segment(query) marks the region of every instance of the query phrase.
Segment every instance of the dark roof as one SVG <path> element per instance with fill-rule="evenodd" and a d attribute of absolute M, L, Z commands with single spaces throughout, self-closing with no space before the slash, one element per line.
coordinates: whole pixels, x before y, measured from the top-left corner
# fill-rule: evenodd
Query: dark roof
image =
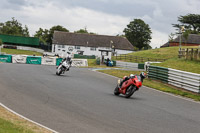
<path fill-rule="evenodd" d="M 66 45 L 82 46 L 91 47 L 110 47 L 111 45 L 111 43 L 112 41 L 115 49 L 128 50 L 133 50 L 133 45 L 125 38 L 116 36 L 98 35 L 90 34 L 72 33 L 67 32 L 55 31 L 53 37 L 53 44 Z"/>
<path fill-rule="evenodd" d="M 161 46 L 161 48 L 164 47 L 169 47 L 169 42 L 165 43 L 165 44 Z"/>
<path fill-rule="evenodd" d="M 193 44 L 200 44 L 200 35 L 194 34 L 188 34 L 190 35 L 186 38 L 188 39 L 184 38 L 183 34 L 181 37 L 181 41 L 182 43 Z M 180 36 L 178 36 L 178 37 L 171 41 L 170 42 L 171 43 L 179 43 L 180 41 Z M 166 43 L 165 44 L 161 46 L 161 48 L 164 47 L 169 47 L 169 42 L 168 42 Z"/>
<path fill-rule="evenodd" d="M 194 34 L 190 34 L 186 40 L 183 36 L 182 34 L 181 38 L 181 42 L 183 43 L 194 44 L 200 44 L 200 35 Z M 180 38 L 180 36 L 177 37 L 177 38 L 170 42 L 179 42 Z"/>

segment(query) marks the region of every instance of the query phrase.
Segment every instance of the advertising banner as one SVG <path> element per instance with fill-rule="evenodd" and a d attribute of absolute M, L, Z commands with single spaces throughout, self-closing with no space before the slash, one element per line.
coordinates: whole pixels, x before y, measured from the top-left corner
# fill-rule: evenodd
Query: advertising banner
<path fill-rule="evenodd" d="M 87 59 L 72 59 L 72 66 L 77 66 L 75 67 L 84 66 L 88 66 L 88 62 Z M 56 65 L 58 66 L 62 60 L 64 58 L 57 58 L 56 61 Z"/>
<path fill-rule="evenodd" d="M 26 61 L 27 64 L 41 64 L 41 59 L 43 59 L 39 56 L 27 56 Z"/>
<path fill-rule="evenodd" d="M 0 57 L 0 62 L 12 63 L 12 55 L 1 54 Z"/>
<path fill-rule="evenodd" d="M 43 57 L 42 60 L 42 65 L 56 65 L 56 57 Z"/>
<path fill-rule="evenodd" d="M 12 63 L 24 63 L 25 65 L 26 61 L 27 55 L 13 55 L 12 58 Z"/>
<path fill-rule="evenodd" d="M 88 64 L 87 59 L 72 59 L 72 66 L 77 66 L 75 67 L 84 66 L 88 66 Z"/>

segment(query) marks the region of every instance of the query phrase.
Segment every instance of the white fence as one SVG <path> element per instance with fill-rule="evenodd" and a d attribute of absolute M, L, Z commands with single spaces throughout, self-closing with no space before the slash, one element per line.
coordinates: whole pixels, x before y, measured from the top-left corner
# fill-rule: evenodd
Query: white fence
<path fill-rule="evenodd" d="M 169 70 L 168 73 L 168 84 L 174 85 L 174 86 L 182 88 L 193 92 L 200 93 L 200 74 L 192 73 L 178 70 L 174 69 L 167 69 Z"/>

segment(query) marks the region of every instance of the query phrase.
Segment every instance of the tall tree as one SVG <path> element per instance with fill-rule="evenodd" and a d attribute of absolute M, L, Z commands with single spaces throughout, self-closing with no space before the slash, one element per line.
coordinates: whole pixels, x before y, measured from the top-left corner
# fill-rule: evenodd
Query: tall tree
<path fill-rule="evenodd" d="M 59 25 L 55 26 L 54 26 L 49 29 L 50 30 L 46 29 L 39 28 L 38 32 L 37 30 L 36 32 L 34 36 L 35 37 L 37 37 L 41 40 L 39 41 L 45 44 L 52 44 L 52 40 L 54 31 L 60 31 L 69 32 L 69 30 L 68 30 L 62 26 Z"/>
<path fill-rule="evenodd" d="M 50 28 L 48 37 L 47 42 L 47 43 L 52 44 L 52 40 L 54 31 L 61 31 L 68 32 L 70 31 L 62 26 L 58 25 L 56 26 L 52 26 L 54 27 Z"/>
<path fill-rule="evenodd" d="M 24 28 L 20 22 L 19 22 L 13 17 L 11 21 L 8 21 L 4 23 L 0 23 L 0 34 L 16 35 L 19 36 L 27 36 L 28 38 L 29 34 L 28 28 L 25 24 Z"/>
<path fill-rule="evenodd" d="M 151 33 L 152 33 L 150 28 L 148 24 L 146 24 L 143 20 L 139 19 L 134 19 L 134 20 L 130 22 L 127 26 L 127 28 L 125 28 L 123 32 L 124 32 L 126 37 L 132 44 L 134 46 L 140 49 L 139 50 L 143 49 L 141 48 L 147 49 L 152 47 L 149 45 L 151 41 L 150 42 L 151 38 Z"/>
<path fill-rule="evenodd" d="M 46 44 L 47 42 L 48 37 L 49 33 L 50 32 L 46 29 L 39 28 L 38 32 L 37 30 L 36 32 L 34 36 L 34 37 L 38 37 L 40 41 L 40 43 Z"/>
<path fill-rule="evenodd" d="M 77 31 L 74 31 L 74 33 L 82 33 L 91 34 L 95 34 L 97 33 L 89 32 L 88 31 L 86 27 L 83 29 L 81 29 Z"/>
<path fill-rule="evenodd" d="M 172 23 L 173 27 L 177 28 L 178 32 L 180 30 L 183 25 L 185 29 L 186 34 L 187 33 L 198 34 L 200 33 L 200 14 L 187 14 L 189 15 L 181 16 L 178 17 L 178 22 L 179 20 L 180 24 L 173 24 Z"/>
<path fill-rule="evenodd" d="M 81 29 L 77 31 L 74 31 L 74 33 L 87 33 L 88 34 L 89 33 L 86 28 L 85 29 Z"/>

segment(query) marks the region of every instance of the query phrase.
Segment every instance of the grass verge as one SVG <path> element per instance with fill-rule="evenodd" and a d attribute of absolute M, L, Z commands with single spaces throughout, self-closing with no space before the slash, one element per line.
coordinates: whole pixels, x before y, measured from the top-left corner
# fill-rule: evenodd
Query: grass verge
<path fill-rule="evenodd" d="M 185 97 L 190 98 L 196 101 L 200 101 L 200 95 L 198 94 L 197 94 L 183 90 L 170 85 L 166 84 L 162 82 L 157 81 L 149 79 L 145 79 L 143 83 L 143 85 L 158 90 L 169 93 L 176 95 L 177 95 Z M 100 70 L 98 71 L 104 73 L 121 78 L 126 75 L 130 75 L 131 73 L 134 74 L 140 74 L 140 71 L 133 71 L 117 70 Z"/>
<path fill-rule="evenodd" d="M 177 58 L 173 58 L 161 63 L 153 64 L 150 65 L 165 67 L 167 68 L 171 68 L 175 69 L 189 72 L 196 73 L 200 74 L 200 61 L 191 60 L 181 59 L 180 59 L 176 57 Z"/>
<path fill-rule="evenodd" d="M 31 55 L 42 56 L 43 54 L 39 52 L 30 51 L 26 50 L 12 49 L 3 48 L 2 47 L 1 52 L 5 52 L 7 54 L 15 54 L 19 55 L 17 54 L 27 55 Z"/>
<path fill-rule="evenodd" d="M 48 130 L 41 127 L 26 120 L 10 112 L 1 106 L 0 107 L 0 133 L 53 133 Z"/>

